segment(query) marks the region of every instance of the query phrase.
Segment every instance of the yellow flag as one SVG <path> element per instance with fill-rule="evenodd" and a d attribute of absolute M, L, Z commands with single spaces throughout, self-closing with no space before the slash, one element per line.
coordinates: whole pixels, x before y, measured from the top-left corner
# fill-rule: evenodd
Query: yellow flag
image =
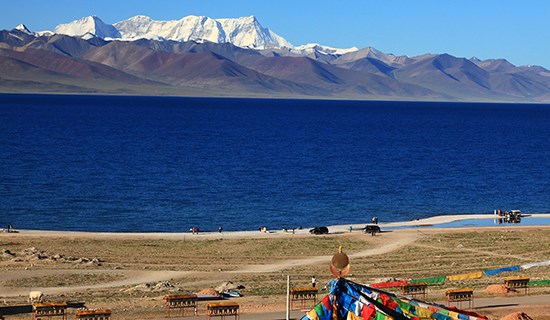
<path fill-rule="evenodd" d="M 319 317 L 315 309 L 310 310 L 307 314 L 307 317 L 311 320 L 319 320 Z"/>
<path fill-rule="evenodd" d="M 483 272 L 481 271 L 477 272 L 463 274 L 459 274 L 447 276 L 447 280 L 452 281 L 456 281 L 468 279 L 473 279 L 480 278 L 483 276 Z"/>
<path fill-rule="evenodd" d="M 417 317 L 421 319 L 432 319 L 433 314 L 434 312 L 430 310 L 424 308 L 418 307 L 416 307 Z"/>
<path fill-rule="evenodd" d="M 356 315 L 352 312 L 348 312 L 347 319 L 348 320 L 363 320 L 363 318 Z"/>

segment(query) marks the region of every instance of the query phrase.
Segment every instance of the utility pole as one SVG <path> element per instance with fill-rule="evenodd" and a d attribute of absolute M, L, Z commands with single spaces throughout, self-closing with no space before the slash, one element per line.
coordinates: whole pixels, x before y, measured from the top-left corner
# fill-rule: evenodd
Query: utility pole
<path fill-rule="evenodd" d="M 286 305 L 286 320 L 290 320 L 290 275 L 287 275 L 287 288 Z"/>

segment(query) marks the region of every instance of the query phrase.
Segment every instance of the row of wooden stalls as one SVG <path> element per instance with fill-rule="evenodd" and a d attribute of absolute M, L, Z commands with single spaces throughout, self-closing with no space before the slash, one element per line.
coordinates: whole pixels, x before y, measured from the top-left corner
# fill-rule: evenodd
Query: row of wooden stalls
<path fill-rule="evenodd" d="M 194 294 L 168 295 L 164 296 L 165 318 L 171 318 L 176 310 L 176 317 L 197 316 L 198 314 L 199 301 L 205 301 L 206 312 L 205 313 L 207 320 L 216 317 L 223 319 L 227 317 L 232 317 L 239 320 L 239 303 L 232 301 L 217 301 L 222 299 L 221 297 L 201 296 Z M 111 320 L 112 312 L 107 309 L 85 309 L 83 303 L 69 303 L 64 301 L 62 302 L 53 302 L 35 303 L 30 306 L 10 307 L 17 310 L 10 310 L 8 314 L 19 314 L 32 312 L 32 320 L 66 320 L 69 315 L 67 308 L 79 308 L 74 315 L 77 320 Z M 4 317 L 0 311 L 0 320 L 5 320 Z"/>
<path fill-rule="evenodd" d="M 488 318 L 472 312 L 461 310 L 455 307 L 445 306 L 391 293 L 365 285 L 356 283 L 345 278 L 350 269 L 349 259 L 341 247 L 339 252 L 333 256 L 330 267 L 331 272 L 337 277 L 328 285 L 328 294 L 322 298 L 320 303 L 316 304 L 313 308 L 305 312 L 301 320 L 398 320 L 419 319 L 450 320 L 479 320 Z M 417 293 L 422 291 L 422 287 L 417 285 L 413 290 Z"/>

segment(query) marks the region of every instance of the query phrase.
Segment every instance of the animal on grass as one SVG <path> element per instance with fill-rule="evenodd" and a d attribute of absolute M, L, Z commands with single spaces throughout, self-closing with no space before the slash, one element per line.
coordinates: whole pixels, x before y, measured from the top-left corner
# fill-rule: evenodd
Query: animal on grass
<path fill-rule="evenodd" d="M 42 302 L 44 295 L 41 291 L 32 291 L 29 293 L 29 297 L 28 299 L 29 303 Z"/>

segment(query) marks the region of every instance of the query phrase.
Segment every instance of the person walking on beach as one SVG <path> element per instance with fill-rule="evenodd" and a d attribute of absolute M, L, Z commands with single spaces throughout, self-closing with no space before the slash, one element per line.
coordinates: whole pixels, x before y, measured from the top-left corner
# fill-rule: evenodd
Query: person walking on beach
<path fill-rule="evenodd" d="M 221 235 L 222 231 L 222 227 L 221 224 L 218 228 L 218 231 Z"/>
<path fill-rule="evenodd" d="M 316 286 L 316 277 L 314 276 L 312 276 L 311 281 L 312 287 L 315 288 Z"/>

